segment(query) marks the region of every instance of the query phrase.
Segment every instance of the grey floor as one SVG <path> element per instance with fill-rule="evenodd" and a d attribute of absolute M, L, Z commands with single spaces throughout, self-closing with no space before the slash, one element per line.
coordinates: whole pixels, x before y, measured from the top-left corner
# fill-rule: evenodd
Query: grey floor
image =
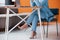
<path fill-rule="evenodd" d="M 30 35 L 31 35 L 31 28 L 28 28 L 25 32 L 24 30 L 16 30 L 16 31 L 14 31 L 8 34 L 8 40 L 41 40 L 41 36 L 40 36 L 40 30 L 39 30 L 39 27 L 37 27 L 37 35 L 35 39 L 29 39 Z M 48 38 L 46 38 L 46 35 L 44 35 L 44 40 L 60 40 L 60 27 L 59 27 L 59 35 L 58 36 L 56 35 L 56 26 L 55 25 L 49 25 L 49 32 L 48 32 L 49 34 L 48 34 Z M 5 40 L 5 35 L 4 32 L 0 32 L 0 40 Z M 45 29 L 46 29 L 46 26 L 45 26 Z M 60 26 L 60 25 L 59 25 Z M 45 30 L 46 31 L 46 30 Z"/>

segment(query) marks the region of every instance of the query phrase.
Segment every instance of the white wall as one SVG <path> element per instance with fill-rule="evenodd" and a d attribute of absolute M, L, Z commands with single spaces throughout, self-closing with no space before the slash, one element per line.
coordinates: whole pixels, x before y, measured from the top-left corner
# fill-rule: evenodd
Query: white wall
<path fill-rule="evenodd" d="M 0 6 L 1 6 L 5 5 L 5 0 L 0 0 Z"/>
<path fill-rule="evenodd" d="M 0 3 L 5 3 L 5 0 L 0 0 Z"/>

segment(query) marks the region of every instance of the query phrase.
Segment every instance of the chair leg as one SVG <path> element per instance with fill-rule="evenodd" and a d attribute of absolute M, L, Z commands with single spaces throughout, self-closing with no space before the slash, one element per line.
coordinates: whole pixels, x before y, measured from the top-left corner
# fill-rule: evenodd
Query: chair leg
<path fill-rule="evenodd" d="M 49 22 L 47 22 L 47 30 L 46 37 L 48 37 L 48 28 Z"/>
<path fill-rule="evenodd" d="M 58 22 L 56 20 L 56 27 L 57 35 L 58 37 Z"/>
<path fill-rule="evenodd" d="M 43 21 L 43 26 L 44 34 L 45 36 L 45 30 L 44 23 Z"/>

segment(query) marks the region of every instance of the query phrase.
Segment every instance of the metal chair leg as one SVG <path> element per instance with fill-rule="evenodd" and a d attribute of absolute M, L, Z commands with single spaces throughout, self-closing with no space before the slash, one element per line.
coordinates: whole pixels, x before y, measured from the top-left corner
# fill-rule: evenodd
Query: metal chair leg
<path fill-rule="evenodd" d="M 44 23 L 43 21 L 43 26 L 44 34 L 45 36 L 45 30 Z"/>
<path fill-rule="evenodd" d="M 56 27 L 57 35 L 58 37 L 58 22 L 56 20 Z"/>
<path fill-rule="evenodd" d="M 47 22 L 47 30 L 46 37 L 48 37 L 48 28 L 49 22 Z"/>

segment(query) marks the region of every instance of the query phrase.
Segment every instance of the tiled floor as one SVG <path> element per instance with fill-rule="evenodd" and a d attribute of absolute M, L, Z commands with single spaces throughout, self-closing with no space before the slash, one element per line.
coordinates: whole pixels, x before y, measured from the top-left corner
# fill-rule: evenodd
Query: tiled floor
<path fill-rule="evenodd" d="M 39 27 L 37 27 L 37 38 L 34 39 L 29 39 L 31 33 L 31 28 L 28 28 L 26 31 L 23 31 L 24 30 L 20 31 L 21 30 L 13 31 L 13 32 L 11 32 L 10 34 L 8 34 L 8 40 L 41 40 L 41 37 L 40 37 L 40 31 L 39 31 Z M 46 36 L 44 35 L 44 40 L 60 40 L 60 27 L 59 27 L 59 36 L 57 37 L 57 35 L 56 35 L 56 26 L 55 25 L 51 25 L 49 26 L 49 34 L 48 34 L 48 38 L 46 38 Z M 5 38 L 4 33 L 3 34 L 0 34 L 0 40 L 5 40 L 4 38 Z M 45 28 L 46 28 L 46 25 Z M 59 25 L 60 26 L 60 25 Z"/>

